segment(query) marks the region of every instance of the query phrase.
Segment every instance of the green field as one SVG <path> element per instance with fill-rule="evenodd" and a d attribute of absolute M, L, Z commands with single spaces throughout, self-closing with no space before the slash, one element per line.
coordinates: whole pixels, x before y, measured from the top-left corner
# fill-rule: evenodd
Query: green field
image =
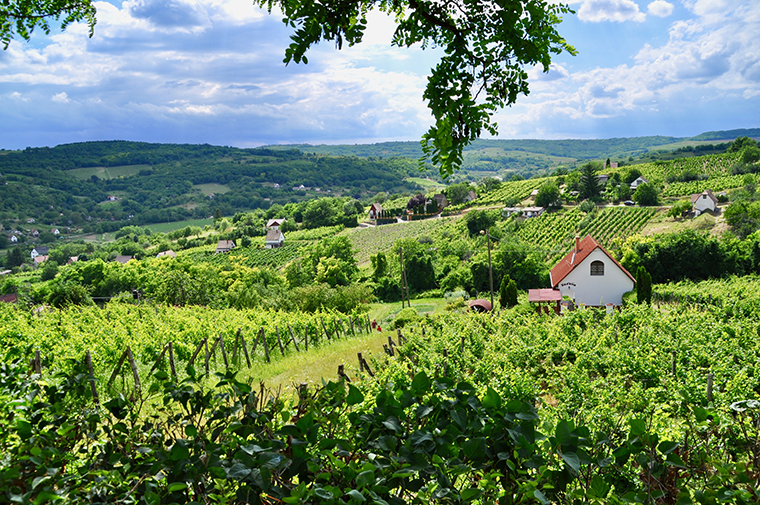
<path fill-rule="evenodd" d="M 207 196 L 214 194 L 222 194 L 226 193 L 230 191 L 230 187 L 228 186 L 215 183 L 208 183 L 204 184 L 199 184 L 192 186 L 198 190 L 202 193 Z"/>
<path fill-rule="evenodd" d="M 195 220 L 190 220 L 166 223 L 159 223 L 144 226 L 149 229 L 154 233 L 167 233 L 190 226 L 197 226 L 202 228 L 208 225 L 213 225 L 213 219 L 193 219 Z"/>
<path fill-rule="evenodd" d="M 142 170 L 150 170 L 152 167 L 146 164 L 141 165 L 135 165 L 108 167 L 88 167 L 69 170 L 67 173 L 72 175 L 78 179 L 83 180 L 90 179 L 93 175 L 101 179 L 107 180 L 116 178 L 133 176 L 138 174 Z"/>

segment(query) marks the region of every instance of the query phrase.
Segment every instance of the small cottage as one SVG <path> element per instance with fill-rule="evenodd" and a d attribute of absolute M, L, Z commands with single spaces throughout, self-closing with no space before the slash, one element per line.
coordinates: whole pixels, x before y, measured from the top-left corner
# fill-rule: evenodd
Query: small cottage
<path fill-rule="evenodd" d="M 49 251 L 49 248 L 45 246 L 40 246 L 33 248 L 30 254 L 31 258 L 31 259 L 35 259 L 36 257 L 41 256 L 48 255 Z"/>
<path fill-rule="evenodd" d="M 285 220 L 284 218 L 279 218 L 275 219 L 270 219 L 267 223 L 266 227 L 271 230 L 279 230 L 282 225 L 284 224 Z"/>
<path fill-rule="evenodd" d="M 231 240 L 219 240 L 215 253 L 216 254 L 231 252 L 230 251 L 235 248 L 235 243 Z"/>
<path fill-rule="evenodd" d="M 167 257 L 172 258 L 176 258 L 177 256 L 176 254 L 172 249 L 164 251 L 158 253 L 156 257 L 157 258 Z"/>
<path fill-rule="evenodd" d="M 134 256 L 130 255 L 117 255 L 114 260 L 115 261 L 121 264 L 125 264 L 129 262 L 130 260 L 134 259 Z"/>
<path fill-rule="evenodd" d="M 266 240 L 265 244 L 267 249 L 282 247 L 284 240 L 284 236 L 282 232 L 278 230 L 269 230 L 266 236 Z"/>
<path fill-rule="evenodd" d="M 523 210 L 523 216 L 530 218 L 540 216 L 545 211 L 545 207 L 525 207 L 521 210 Z"/>
<path fill-rule="evenodd" d="M 695 216 L 699 216 L 703 212 L 707 210 L 715 212 L 718 206 L 718 201 L 717 199 L 710 190 L 706 190 L 700 194 L 695 194 L 691 195 L 691 202 L 694 208 Z"/>
<path fill-rule="evenodd" d="M 582 240 L 577 236 L 575 246 L 550 272 L 550 279 L 552 288 L 560 290 L 562 296 L 568 296 L 576 305 L 597 306 L 603 307 L 607 304 L 621 305 L 623 294 L 633 290 L 635 283 L 634 277 L 607 252 L 590 234 Z"/>
<path fill-rule="evenodd" d="M 438 210 L 440 211 L 444 209 L 445 207 L 449 206 L 449 203 L 446 197 L 443 193 L 438 193 L 433 196 L 433 198 L 436 202 Z"/>
<path fill-rule="evenodd" d="M 650 182 L 642 176 L 640 176 L 630 184 L 631 190 L 635 191 L 638 186 L 642 184 L 647 184 Z"/>
<path fill-rule="evenodd" d="M 380 203 L 373 203 L 370 207 L 369 211 L 368 212 L 368 219 L 371 220 L 376 220 L 380 215 L 383 209 Z"/>

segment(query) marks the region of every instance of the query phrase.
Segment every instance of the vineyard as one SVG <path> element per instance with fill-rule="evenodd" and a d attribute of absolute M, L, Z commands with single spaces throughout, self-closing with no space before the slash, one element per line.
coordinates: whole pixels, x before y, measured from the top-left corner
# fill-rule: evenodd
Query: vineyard
<path fill-rule="evenodd" d="M 531 244 L 536 248 L 545 252 L 549 263 L 553 264 L 571 248 L 575 236 L 591 234 L 598 242 L 606 247 L 610 246 L 615 238 L 625 239 L 629 236 L 639 232 L 656 213 L 656 209 L 646 208 L 607 207 L 586 216 L 576 208 L 563 212 L 545 213 L 535 218 L 527 219 L 520 224 L 517 233 L 523 240 Z"/>
<path fill-rule="evenodd" d="M 499 187 L 490 192 L 479 195 L 476 201 L 476 205 L 503 205 L 509 201 L 520 201 L 528 197 L 534 189 L 537 189 L 549 179 L 544 178 L 538 179 L 531 179 L 519 181 L 506 181 L 501 183 Z"/>
<path fill-rule="evenodd" d="M 178 253 L 178 258 L 188 259 L 195 263 L 204 263 L 219 266 L 225 266 L 233 264 L 242 265 L 249 267 L 261 267 L 280 268 L 292 260 L 301 256 L 301 249 L 304 242 L 286 241 L 282 247 L 268 249 L 258 246 L 253 246 L 246 248 L 235 248 L 231 252 L 223 254 L 215 254 L 215 249 L 209 246 L 194 248 Z"/>
<path fill-rule="evenodd" d="M 243 367 L 235 335 L 244 335 L 249 349 L 264 325 L 271 354 L 279 355 L 277 333 L 286 340 L 290 331 L 347 326 L 347 318 L 333 313 L 311 316 L 118 305 L 35 314 L 14 308 L 0 308 L 4 362 L 0 371 L 3 382 L 0 422 L 5 460 L 0 468 L 0 485 L 5 497 L 26 495 L 28 501 L 112 502 L 134 492 L 146 503 L 218 502 L 231 503 L 453 503 L 742 504 L 757 503 L 759 379 L 754 367 L 760 358 L 760 278 L 750 277 L 706 284 L 662 286 L 663 306 L 631 306 L 610 314 L 592 309 L 570 311 L 562 317 L 538 315 L 523 306 L 495 315 L 452 313 L 430 317 L 410 328 L 381 357 L 371 360 L 373 375 L 348 366 L 346 376 L 317 390 L 303 388 L 291 403 L 222 369 L 217 346 L 215 376 L 198 375 L 202 360 L 175 379 L 166 364 L 150 377 L 147 372 L 167 341 L 174 342 L 178 361 L 184 365 L 198 351 L 222 335 L 229 360 L 236 356 Z M 144 388 L 136 394 L 126 362 L 114 382 L 108 379 L 126 344 L 134 349 Z M 37 349 L 43 360 L 31 364 L 46 380 L 8 363 L 16 356 L 26 363 Z M 77 362 L 91 348 L 95 382 L 91 381 L 86 362 Z M 259 342 L 251 357 L 254 364 L 266 359 Z M 91 384 L 99 384 L 99 404 L 90 393 Z M 708 299 L 696 297 L 700 290 L 708 290 Z"/>
<path fill-rule="evenodd" d="M 457 219 L 456 217 L 432 219 L 385 225 L 371 228 L 358 229 L 346 233 L 355 250 L 355 256 L 359 264 L 369 262 L 370 256 L 379 252 L 388 253 L 392 248 L 396 241 L 407 238 L 418 238 L 422 236 L 431 234 L 447 226 Z"/>

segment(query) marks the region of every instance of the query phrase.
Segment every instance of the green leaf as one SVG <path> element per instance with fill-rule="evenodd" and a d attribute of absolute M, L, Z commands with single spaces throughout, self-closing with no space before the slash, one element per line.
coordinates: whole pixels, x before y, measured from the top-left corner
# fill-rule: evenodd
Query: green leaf
<path fill-rule="evenodd" d="M 603 478 L 599 475 L 595 475 L 592 479 L 591 484 L 591 490 L 594 496 L 598 498 L 605 498 L 610 490 L 610 485 L 605 482 Z"/>
<path fill-rule="evenodd" d="M 227 471 L 227 477 L 230 479 L 239 480 L 241 481 L 247 478 L 251 474 L 251 469 L 242 463 L 234 463 Z"/>
<path fill-rule="evenodd" d="M 572 438 L 571 433 L 571 427 L 569 422 L 565 420 L 562 420 L 558 422 L 555 433 L 555 443 L 558 445 L 565 445 L 570 443 Z"/>
<path fill-rule="evenodd" d="M 421 396 L 427 392 L 431 386 L 431 382 L 429 378 L 424 371 L 420 371 L 422 372 L 417 373 L 413 379 L 411 387 L 412 390 L 416 396 Z"/>
<path fill-rule="evenodd" d="M 630 434 L 635 437 L 641 435 L 647 431 L 647 427 L 645 422 L 641 420 L 637 419 L 631 419 L 629 422 L 631 427 Z"/>
<path fill-rule="evenodd" d="M 358 474 L 356 478 L 356 483 L 359 488 L 370 486 L 376 481 L 375 480 L 374 472 L 370 470 L 371 471 L 365 471 Z"/>
<path fill-rule="evenodd" d="M 360 392 L 358 388 L 349 383 L 349 391 L 346 400 L 349 405 L 355 405 L 360 403 L 364 401 L 364 395 Z"/>
<path fill-rule="evenodd" d="M 323 488 L 319 487 L 315 487 L 314 490 L 314 494 L 315 494 L 320 498 L 324 500 L 331 500 L 335 498 L 332 493 L 331 493 Z"/>
<path fill-rule="evenodd" d="M 365 502 L 366 498 L 359 491 L 355 490 L 352 490 L 345 493 L 353 499 L 361 502 Z"/>
<path fill-rule="evenodd" d="M 21 438 L 25 440 L 31 437 L 32 433 L 32 429 L 31 424 L 27 421 L 19 418 L 16 422 L 16 428 L 18 433 Z"/>
<path fill-rule="evenodd" d="M 171 493 L 174 492 L 184 490 L 188 487 L 186 483 L 182 482 L 175 482 L 170 484 L 167 488 L 167 491 Z"/>
<path fill-rule="evenodd" d="M 673 452 L 680 444 L 677 442 L 668 441 L 664 441 L 659 444 L 658 449 L 663 455 L 667 455 Z"/>
<path fill-rule="evenodd" d="M 561 456 L 563 460 L 569 466 L 577 473 L 580 468 L 580 461 L 578 456 L 574 453 L 562 453 Z"/>
<path fill-rule="evenodd" d="M 490 408 L 497 409 L 501 407 L 501 398 L 499 394 L 493 389 L 489 386 L 485 395 L 482 400 L 482 403 L 485 408 Z"/>
<path fill-rule="evenodd" d="M 189 458 L 190 452 L 187 446 L 183 440 L 177 440 L 170 450 L 170 459 L 173 461 L 179 461 L 184 460 Z"/>
<path fill-rule="evenodd" d="M 461 493 L 461 497 L 463 501 L 467 502 L 476 499 L 482 495 L 483 491 L 479 489 L 475 488 L 466 488 Z"/>

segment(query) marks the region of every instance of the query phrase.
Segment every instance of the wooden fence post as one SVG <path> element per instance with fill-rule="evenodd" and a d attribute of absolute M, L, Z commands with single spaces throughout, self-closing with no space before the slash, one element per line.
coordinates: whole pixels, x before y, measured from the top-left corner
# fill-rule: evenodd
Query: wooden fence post
<path fill-rule="evenodd" d="M 189 365 L 192 366 L 197 356 L 203 348 L 206 340 L 206 337 L 203 338 L 199 344 L 191 357 L 189 361 Z"/>
<path fill-rule="evenodd" d="M 137 369 L 131 348 L 128 345 L 126 351 L 130 366 L 132 370 L 136 389 L 140 395 L 141 393 L 141 386 L 139 377 Z"/>
<path fill-rule="evenodd" d="M 288 322 L 288 328 L 291 339 L 297 352 L 300 352 L 293 330 L 290 324 Z"/>
<path fill-rule="evenodd" d="M 248 351 L 246 345 L 244 335 L 240 332 L 241 342 L 242 348 L 246 359 L 247 365 L 250 370 L 251 367 L 251 363 Z"/>
<path fill-rule="evenodd" d="M 209 361 L 210 355 L 208 347 L 207 338 L 204 338 L 205 358 L 205 367 L 206 373 L 209 373 Z"/>
<path fill-rule="evenodd" d="M 330 338 L 331 340 L 331 336 L 328 332 L 326 327 L 322 316 L 320 316 L 320 320 L 322 325 L 322 327 L 329 342 Z"/>
<path fill-rule="evenodd" d="M 93 368 L 90 349 L 86 351 L 86 362 L 88 369 L 91 388 L 94 403 L 99 406 L 99 400 L 95 382 L 95 378 Z"/>
<path fill-rule="evenodd" d="M 284 356 L 284 348 L 280 337 L 279 330 L 278 326 L 275 326 L 276 332 L 277 341 L 279 346 L 280 352 L 281 350 L 281 355 Z"/>
<path fill-rule="evenodd" d="M 348 382 L 351 382 L 351 379 L 345 374 L 344 369 L 344 365 L 342 364 L 338 366 L 338 374 L 339 378 L 343 378 L 344 379 Z"/>
<path fill-rule="evenodd" d="M 237 365 L 238 357 L 238 351 L 239 341 L 242 329 L 239 327 L 236 334 L 235 341 L 233 349 L 232 362 Z"/>
<path fill-rule="evenodd" d="M 265 356 L 268 364 L 269 362 L 270 364 L 270 359 L 268 345 L 263 327 L 261 327 L 260 332 L 261 333 L 259 333 L 262 338 L 265 352 Z"/>
<path fill-rule="evenodd" d="M 303 342 L 304 342 L 305 351 L 308 351 L 309 328 L 309 323 L 307 322 L 305 326 L 305 334 Z"/>
<path fill-rule="evenodd" d="M 225 347 L 222 334 L 220 334 L 218 338 L 219 346 L 220 346 L 223 359 L 224 360 L 225 368 L 228 369 L 229 367 L 228 359 L 227 359 Z"/>

